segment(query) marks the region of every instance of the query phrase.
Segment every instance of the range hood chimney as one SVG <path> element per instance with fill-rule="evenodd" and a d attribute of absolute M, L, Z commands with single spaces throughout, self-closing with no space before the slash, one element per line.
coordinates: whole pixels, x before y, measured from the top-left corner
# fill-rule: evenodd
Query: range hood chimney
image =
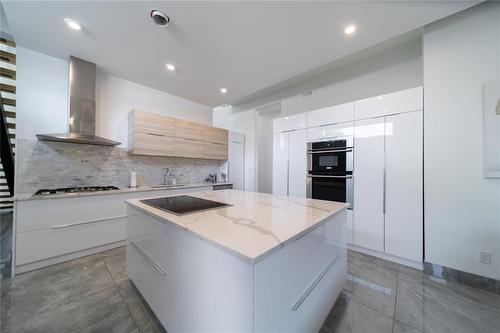
<path fill-rule="evenodd" d="M 120 142 L 109 140 L 95 135 L 95 94 L 96 72 L 96 64 L 71 56 L 70 55 L 69 72 L 69 102 L 70 106 L 69 121 L 69 133 L 43 134 L 36 134 L 39 141 L 52 141 L 72 143 L 108 146 L 118 146 Z"/>

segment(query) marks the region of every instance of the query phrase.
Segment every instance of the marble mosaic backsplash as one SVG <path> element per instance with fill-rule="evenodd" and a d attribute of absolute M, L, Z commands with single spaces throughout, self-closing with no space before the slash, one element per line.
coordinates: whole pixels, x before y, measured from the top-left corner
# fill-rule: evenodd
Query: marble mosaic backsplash
<path fill-rule="evenodd" d="M 111 185 L 123 188 L 129 186 L 130 172 L 134 170 L 137 174 L 138 186 L 148 186 L 163 184 L 163 168 L 167 167 L 173 170 L 178 183 L 202 183 L 209 173 L 226 172 L 228 162 L 212 160 L 128 155 L 126 148 L 97 146 L 66 143 L 18 139 L 16 144 L 17 148 L 16 159 L 16 193 L 32 193 L 41 188 L 50 188 L 74 186 Z"/>

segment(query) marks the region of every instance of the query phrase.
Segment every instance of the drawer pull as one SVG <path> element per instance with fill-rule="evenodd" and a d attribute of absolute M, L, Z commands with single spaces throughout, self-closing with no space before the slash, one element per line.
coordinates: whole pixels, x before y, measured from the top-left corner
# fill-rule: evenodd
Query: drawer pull
<path fill-rule="evenodd" d="M 130 244 L 152 267 L 161 275 L 165 278 L 167 275 L 165 271 L 145 252 L 141 249 L 132 241 L 131 240 Z"/>
<path fill-rule="evenodd" d="M 109 217 L 105 218 L 89 220 L 75 223 L 70 224 L 66 224 L 62 225 L 51 226 L 50 229 L 58 229 L 72 227 L 87 224 L 95 223 L 105 221 L 122 218 L 126 218 L 128 216 L 126 215 L 121 215 L 119 216 Z"/>
<path fill-rule="evenodd" d="M 292 312 L 297 311 L 305 300 L 316 286 L 327 273 L 333 265 L 333 264 L 338 260 L 339 256 L 338 254 L 332 258 L 322 271 L 311 284 L 306 290 L 302 296 L 299 299 L 293 306 L 291 309 Z"/>

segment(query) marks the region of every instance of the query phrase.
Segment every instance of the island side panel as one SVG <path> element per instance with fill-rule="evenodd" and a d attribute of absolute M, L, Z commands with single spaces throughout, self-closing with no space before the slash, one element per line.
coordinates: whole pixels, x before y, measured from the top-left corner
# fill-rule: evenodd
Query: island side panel
<path fill-rule="evenodd" d="M 128 207 L 128 216 L 127 233 L 130 243 L 127 248 L 127 271 L 144 298 L 168 332 L 253 332 L 254 266 L 172 223 L 157 219 L 132 207 Z M 144 258 L 145 253 L 151 262 Z"/>
<path fill-rule="evenodd" d="M 346 282 L 347 272 L 347 255 L 345 235 L 346 209 L 343 209 L 305 235 L 287 244 L 281 249 L 272 253 L 256 264 L 255 269 L 255 332 L 318 332 Z"/>

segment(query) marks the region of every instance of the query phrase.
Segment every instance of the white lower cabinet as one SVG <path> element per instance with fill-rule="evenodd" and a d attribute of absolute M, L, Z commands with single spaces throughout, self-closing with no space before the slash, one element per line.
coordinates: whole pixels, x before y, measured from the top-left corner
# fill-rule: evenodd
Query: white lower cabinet
<path fill-rule="evenodd" d="M 384 132 L 385 124 L 382 118 L 364 120 L 355 122 L 354 161 L 354 223 L 353 242 L 355 245 L 379 251 L 384 251 L 384 213 L 383 209 L 384 201 Z"/>
<path fill-rule="evenodd" d="M 273 194 L 278 195 L 286 195 L 300 197 L 306 197 L 306 182 L 307 160 L 306 149 L 307 151 L 307 129 L 299 130 L 274 134 L 273 153 Z"/>
<path fill-rule="evenodd" d="M 421 262 L 423 258 L 423 138 L 422 111 L 415 111 L 406 113 L 364 120 L 355 121 L 354 184 L 354 200 L 355 204 L 353 224 L 353 244 L 358 246 L 415 261 Z"/>

